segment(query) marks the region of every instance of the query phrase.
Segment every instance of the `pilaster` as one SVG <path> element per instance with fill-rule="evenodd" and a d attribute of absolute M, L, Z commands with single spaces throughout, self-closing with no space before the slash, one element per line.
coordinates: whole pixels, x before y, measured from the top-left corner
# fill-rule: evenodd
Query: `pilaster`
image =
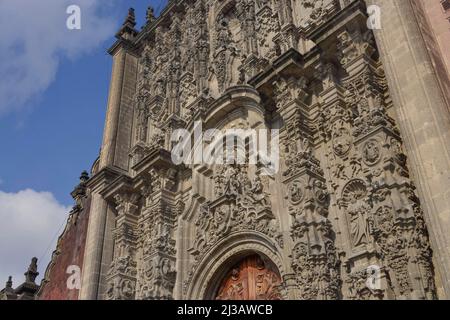
<path fill-rule="evenodd" d="M 448 231 L 450 227 L 450 195 L 448 189 L 442 187 L 448 185 L 450 178 L 450 147 L 448 143 L 450 136 L 450 113 L 427 51 L 426 44 L 421 34 L 418 23 L 414 16 L 413 6 L 409 0 L 392 1 L 388 0 L 368 0 L 367 3 L 377 5 L 381 8 L 382 18 L 382 29 L 374 31 L 394 103 L 398 121 L 409 157 L 411 171 L 416 181 L 426 220 L 430 228 L 432 244 L 436 259 L 436 264 L 442 277 L 442 283 L 447 299 L 450 295 L 450 235 Z"/>

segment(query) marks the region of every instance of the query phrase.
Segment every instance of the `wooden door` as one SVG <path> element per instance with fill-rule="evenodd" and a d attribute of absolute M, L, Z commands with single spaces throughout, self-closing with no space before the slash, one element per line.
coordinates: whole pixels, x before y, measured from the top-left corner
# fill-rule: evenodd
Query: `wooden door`
<path fill-rule="evenodd" d="M 262 259 L 259 256 L 255 255 L 246 258 L 239 263 L 229 271 L 222 282 L 217 295 L 217 300 L 280 300 L 280 296 L 278 288 L 281 282 L 280 278 L 271 266 L 266 266 Z"/>

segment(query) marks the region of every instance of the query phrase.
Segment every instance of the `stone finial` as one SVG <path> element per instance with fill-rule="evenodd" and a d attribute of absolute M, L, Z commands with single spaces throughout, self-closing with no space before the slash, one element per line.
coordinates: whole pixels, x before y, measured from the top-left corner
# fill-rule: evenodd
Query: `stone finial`
<path fill-rule="evenodd" d="M 80 182 L 74 189 L 71 194 L 74 199 L 76 200 L 77 198 L 85 196 L 86 192 L 86 182 L 90 179 L 89 175 L 87 171 L 83 171 L 80 176 Z"/>
<path fill-rule="evenodd" d="M 87 171 L 83 171 L 81 174 L 80 179 L 80 183 L 86 183 L 89 179 L 89 173 Z"/>
<path fill-rule="evenodd" d="M 39 275 L 39 272 L 37 272 L 37 262 L 39 260 L 35 257 L 33 257 L 29 266 L 27 272 L 25 272 L 26 282 L 32 283 L 36 283 L 35 282 L 36 277 Z"/>
<path fill-rule="evenodd" d="M 16 299 L 16 296 L 14 292 L 15 291 L 12 286 L 13 284 L 12 280 L 12 276 L 9 276 L 5 288 L 0 291 L 0 299 L 12 300 Z"/>
<path fill-rule="evenodd" d="M 135 11 L 134 8 L 129 8 L 128 13 L 128 14 L 124 23 L 123 26 L 131 26 L 129 27 L 134 28 L 136 25 Z"/>
<path fill-rule="evenodd" d="M 73 207 L 73 211 L 81 211 L 83 207 L 83 203 L 82 200 L 86 195 L 86 191 L 87 189 L 86 184 L 89 179 L 90 179 L 89 175 L 87 171 L 83 171 L 81 174 L 80 178 L 80 182 L 74 189 L 71 193 L 71 195 L 75 201 L 75 206 Z"/>
<path fill-rule="evenodd" d="M 8 278 L 8 282 L 7 280 L 5 288 L 8 289 L 12 289 L 13 282 L 12 281 L 12 276 L 9 276 Z"/>
<path fill-rule="evenodd" d="M 132 7 L 128 10 L 128 14 L 121 28 L 117 34 L 116 35 L 117 38 L 123 38 L 128 39 L 131 35 L 132 37 L 134 36 L 138 33 L 136 29 L 135 28 L 136 24 L 135 11 Z"/>
<path fill-rule="evenodd" d="M 147 24 L 149 24 L 153 23 L 156 19 L 155 14 L 154 16 L 154 11 L 153 7 L 149 6 L 146 13 Z"/>

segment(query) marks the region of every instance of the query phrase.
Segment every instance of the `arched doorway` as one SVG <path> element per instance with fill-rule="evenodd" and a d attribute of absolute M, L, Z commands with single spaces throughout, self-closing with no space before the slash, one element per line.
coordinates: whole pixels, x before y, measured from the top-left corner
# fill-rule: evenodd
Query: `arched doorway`
<path fill-rule="evenodd" d="M 275 267 L 271 262 L 266 260 L 255 254 L 242 259 L 230 269 L 222 280 L 215 297 L 218 300 L 281 300 L 279 288 L 281 283 L 281 279 Z"/>

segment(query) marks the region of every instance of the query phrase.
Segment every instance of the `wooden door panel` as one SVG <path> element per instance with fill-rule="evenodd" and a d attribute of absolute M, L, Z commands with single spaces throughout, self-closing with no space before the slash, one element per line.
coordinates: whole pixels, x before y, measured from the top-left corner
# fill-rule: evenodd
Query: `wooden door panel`
<path fill-rule="evenodd" d="M 268 268 L 260 257 L 256 255 L 245 258 L 228 272 L 219 289 L 217 296 L 217 300 L 279 300 L 280 296 L 278 288 L 281 282 L 280 278 L 272 268 Z"/>

